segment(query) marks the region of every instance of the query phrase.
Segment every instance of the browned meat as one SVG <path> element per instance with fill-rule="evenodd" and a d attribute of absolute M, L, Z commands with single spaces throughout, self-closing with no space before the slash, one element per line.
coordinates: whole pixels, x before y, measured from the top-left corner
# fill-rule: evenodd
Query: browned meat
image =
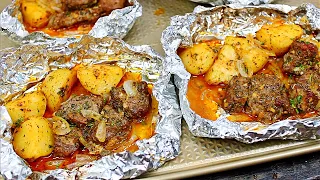
<path fill-rule="evenodd" d="M 247 111 L 251 114 L 257 116 L 258 119 L 265 123 L 272 123 L 276 120 L 282 119 L 285 115 L 289 114 L 292 110 L 290 107 L 289 99 L 287 95 L 285 86 L 277 77 L 273 75 L 268 75 L 262 74 L 260 75 L 256 75 L 251 78 L 250 83 L 248 102 L 248 106 Z"/>
<path fill-rule="evenodd" d="M 237 113 L 242 112 L 247 101 L 249 94 L 249 85 L 250 79 L 245 77 L 241 77 L 235 76 L 230 81 L 226 91 L 226 97 L 224 101 L 224 109 L 232 113 Z"/>
<path fill-rule="evenodd" d="M 119 9 L 124 7 L 125 5 L 126 0 L 99 0 L 99 5 L 103 10 L 104 11 L 109 13 L 111 11 L 115 9 Z"/>
<path fill-rule="evenodd" d="M 68 10 L 81 9 L 85 8 L 90 7 L 97 3 L 97 0 L 62 0 L 62 4 L 66 7 L 63 9 Z"/>
<path fill-rule="evenodd" d="M 149 110 L 151 106 L 151 96 L 148 91 L 148 86 L 146 82 L 132 82 L 132 88 L 135 93 L 134 95 L 128 95 L 123 87 L 120 87 L 112 88 L 111 93 L 111 105 L 112 105 L 114 109 L 118 110 L 118 112 L 123 111 L 126 117 L 136 119 L 145 116 L 146 114 Z"/>
<path fill-rule="evenodd" d="M 64 157 L 68 156 L 75 152 L 80 146 L 79 137 L 79 131 L 77 128 L 73 128 L 67 135 L 54 135 L 54 149 L 53 151 L 55 156 Z"/>
<path fill-rule="evenodd" d="M 301 75 L 309 69 L 313 67 L 314 67 L 317 62 L 318 61 L 316 57 L 318 53 L 318 51 L 317 47 L 313 44 L 299 41 L 295 41 L 291 46 L 291 47 L 288 53 L 284 56 L 284 60 L 283 69 L 286 72 L 298 75 Z"/>
<path fill-rule="evenodd" d="M 312 71 L 310 70 L 306 72 L 301 76 L 295 78 L 295 83 L 291 85 L 290 96 L 290 102 L 291 106 L 295 109 L 297 113 L 304 112 L 310 112 L 315 110 L 320 98 L 320 73 L 316 71 Z"/>
<path fill-rule="evenodd" d="M 103 103 L 103 99 L 101 96 L 87 95 L 82 95 L 78 96 L 74 96 L 72 97 L 64 103 L 62 105 L 59 110 L 54 115 L 59 116 L 69 121 L 78 125 L 84 124 L 88 124 L 87 123 L 89 119 L 83 116 L 81 113 L 82 110 L 89 110 L 98 113 L 100 112 L 104 104 Z"/>

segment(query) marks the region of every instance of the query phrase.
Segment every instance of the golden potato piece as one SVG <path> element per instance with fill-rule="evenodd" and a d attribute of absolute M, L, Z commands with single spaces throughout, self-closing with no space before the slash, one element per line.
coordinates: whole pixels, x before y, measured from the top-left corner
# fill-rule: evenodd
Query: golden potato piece
<path fill-rule="evenodd" d="M 283 55 L 288 51 L 291 45 L 295 40 L 300 38 L 301 37 L 303 33 L 303 29 L 298 25 L 292 24 L 274 24 L 270 25 L 266 25 L 261 28 L 256 34 L 256 38 L 263 43 L 265 47 L 273 52 L 278 56 L 282 56 Z"/>
<path fill-rule="evenodd" d="M 225 83 L 227 84 L 228 82 L 233 76 L 237 76 L 239 73 L 237 69 L 236 63 L 237 63 L 239 57 L 238 56 L 235 49 L 232 46 L 228 45 L 224 45 L 220 51 L 217 59 L 205 75 L 205 80 L 208 84 L 212 85 L 213 84 Z"/>
<path fill-rule="evenodd" d="M 121 68 L 117 66 L 109 65 L 91 65 L 87 66 L 84 66 L 79 68 L 77 72 L 77 76 L 80 82 L 84 88 L 94 94 L 99 95 L 104 95 L 109 93 L 112 87 L 115 87 L 119 83 L 121 79 L 124 75 L 124 70 Z"/>
<path fill-rule="evenodd" d="M 29 93 L 25 94 L 18 98 L 12 101 L 7 103 L 5 106 L 6 107 L 13 122 L 13 127 L 19 126 L 22 123 L 28 118 L 32 116 L 43 116 L 45 112 L 46 108 L 46 103 L 47 103 L 46 99 L 44 95 L 41 91 L 36 91 Z"/>
<path fill-rule="evenodd" d="M 16 128 L 13 135 L 13 146 L 16 153 L 21 157 L 25 159 L 35 159 L 44 156 L 49 155 L 53 150 L 54 144 L 54 140 L 53 133 L 51 129 L 51 125 L 47 119 L 43 117 L 30 117 L 30 119 L 21 124 L 21 126 Z"/>
<path fill-rule="evenodd" d="M 38 4 L 36 0 L 22 0 L 21 5 L 21 10 L 24 22 L 25 22 L 32 27 L 37 28 L 42 28 L 46 26 L 48 24 L 49 20 L 50 13 L 47 10 L 47 9 Z"/>
<path fill-rule="evenodd" d="M 194 75 L 201 75 L 207 72 L 212 65 L 218 54 L 218 49 L 214 49 L 205 43 L 199 43 L 201 44 L 196 44 L 192 47 L 186 49 L 182 51 L 179 55 L 185 67 L 188 72 Z"/>
<path fill-rule="evenodd" d="M 41 89 L 45 96 L 47 100 L 47 104 L 48 108 L 51 112 L 55 112 L 59 109 L 62 102 L 66 101 L 69 97 L 73 86 L 77 80 L 76 73 L 76 72 L 77 71 L 64 68 L 63 69 L 59 69 L 52 72 L 48 74 L 43 82 Z"/>

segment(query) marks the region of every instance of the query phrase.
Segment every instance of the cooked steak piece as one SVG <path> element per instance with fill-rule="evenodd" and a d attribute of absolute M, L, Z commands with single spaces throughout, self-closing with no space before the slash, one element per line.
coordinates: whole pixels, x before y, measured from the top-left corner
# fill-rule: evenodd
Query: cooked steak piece
<path fill-rule="evenodd" d="M 65 8 L 63 9 L 68 10 L 72 10 L 79 9 L 77 10 L 90 7 L 96 4 L 97 2 L 97 0 L 62 0 L 61 2 Z"/>
<path fill-rule="evenodd" d="M 117 110 L 118 112 L 123 111 L 125 116 L 128 118 L 137 119 L 142 117 L 145 116 L 151 107 L 151 96 L 149 92 L 148 91 L 148 86 L 146 82 L 131 82 L 127 81 L 122 87 L 118 87 L 112 88 L 111 93 L 111 100 L 110 102 L 113 108 Z M 125 86 L 128 88 L 126 93 L 126 91 L 124 87 Z M 125 84 L 128 83 L 127 87 Z"/>
<path fill-rule="evenodd" d="M 103 99 L 101 96 L 89 95 L 82 95 L 78 96 L 73 96 L 68 100 L 62 104 L 60 108 L 54 115 L 59 116 L 63 118 L 72 123 L 79 125 L 83 124 L 87 124 L 90 119 L 83 116 L 81 113 L 82 110 L 89 110 L 98 113 L 100 112 L 104 104 L 103 103 Z"/>
<path fill-rule="evenodd" d="M 68 134 L 64 135 L 54 135 L 54 149 L 53 151 L 55 156 L 64 157 L 69 156 L 73 153 L 80 147 L 79 136 L 80 131 L 76 128 L 73 128 Z"/>
<path fill-rule="evenodd" d="M 309 112 L 317 110 L 316 107 L 319 102 L 320 96 L 320 73 L 316 71 L 308 70 L 301 76 L 296 77 L 295 79 L 295 83 L 293 83 L 290 87 L 290 102 L 291 106 L 295 109 L 297 113 L 304 112 Z"/>
<path fill-rule="evenodd" d="M 226 91 L 226 97 L 224 101 L 224 109 L 231 113 L 238 113 L 243 112 L 245 105 L 248 99 L 249 93 L 249 85 L 250 79 L 246 77 L 244 77 L 234 76 L 230 81 Z"/>
<path fill-rule="evenodd" d="M 119 9 L 124 7 L 126 2 L 126 0 L 99 0 L 99 5 L 104 12 L 108 12 L 108 13 L 115 9 Z"/>
<path fill-rule="evenodd" d="M 276 120 L 282 119 L 285 115 L 289 114 L 292 110 L 290 107 L 289 99 L 287 95 L 287 91 L 284 84 L 276 76 L 272 75 L 264 74 L 259 74 L 261 75 L 256 75 L 251 78 L 250 83 L 248 102 L 248 106 L 247 111 L 251 114 L 257 116 L 258 119 L 267 124 L 272 123 Z"/>
<path fill-rule="evenodd" d="M 286 72 L 291 73 L 297 75 L 301 75 L 309 69 L 314 67 L 317 62 L 320 60 L 316 58 L 316 57 L 318 53 L 318 47 L 313 44 L 299 41 L 295 41 L 291 46 L 290 50 L 286 55 L 285 53 L 284 59 L 283 70 Z"/>

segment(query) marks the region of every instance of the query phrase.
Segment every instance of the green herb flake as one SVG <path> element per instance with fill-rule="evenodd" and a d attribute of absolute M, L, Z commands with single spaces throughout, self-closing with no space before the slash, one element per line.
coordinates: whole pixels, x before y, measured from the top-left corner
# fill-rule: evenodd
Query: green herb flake
<path fill-rule="evenodd" d="M 24 118 L 22 117 L 20 118 L 14 123 L 15 127 L 20 127 L 23 122 L 24 122 Z"/>
<path fill-rule="evenodd" d="M 300 113 L 301 110 L 298 108 L 298 105 L 301 103 L 303 95 L 302 97 L 302 95 L 298 95 L 296 98 L 290 99 L 290 104 L 292 108 L 294 108 L 297 113 Z"/>

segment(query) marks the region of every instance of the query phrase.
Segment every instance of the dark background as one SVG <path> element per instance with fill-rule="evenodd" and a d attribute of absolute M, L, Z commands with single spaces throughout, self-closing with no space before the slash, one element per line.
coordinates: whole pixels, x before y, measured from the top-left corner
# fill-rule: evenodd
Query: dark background
<path fill-rule="evenodd" d="M 315 152 L 315 153 L 298 156 L 290 158 L 262 164 L 232 170 L 228 171 L 200 176 L 187 179 L 189 180 L 197 179 L 202 180 L 247 180 L 271 180 L 275 179 L 284 180 L 320 180 L 320 152 Z"/>

